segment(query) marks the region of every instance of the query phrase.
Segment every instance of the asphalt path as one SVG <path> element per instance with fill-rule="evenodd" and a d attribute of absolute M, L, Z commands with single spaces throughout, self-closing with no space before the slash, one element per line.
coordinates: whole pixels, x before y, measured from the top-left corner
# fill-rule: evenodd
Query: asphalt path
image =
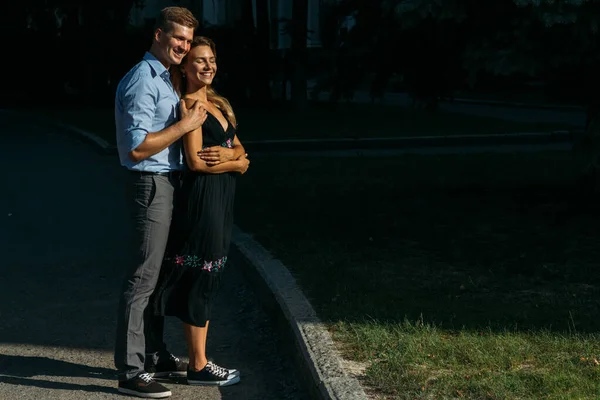
<path fill-rule="evenodd" d="M 115 157 L 102 154 L 90 145 L 59 129 L 46 126 L 40 121 L 2 113 L 0 117 L 0 158 L 5 166 L 0 191 L 0 388 L 0 399 L 114 399 L 127 398 L 117 393 L 112 357 L 118 295 L 124 271 L 127 265 L 130 233 L 124 198 L 125 172 Z M 173 392 L 173 399 L 306 399 L 283 340 L 278 337 L 269 316 L 261 307 L 253 291 L 234 262 L 226 270 L 210 329 L 208 347 L 210 357 L 223 366 L 240 369 L 242 376 L 241 384 L 225 388 L 193 387 L 170 381 L 164 382 Z M 168 317 L 166 327 L 167 341 L 173 353 L 185 359 L 186 350 L 180 321 Z"/>

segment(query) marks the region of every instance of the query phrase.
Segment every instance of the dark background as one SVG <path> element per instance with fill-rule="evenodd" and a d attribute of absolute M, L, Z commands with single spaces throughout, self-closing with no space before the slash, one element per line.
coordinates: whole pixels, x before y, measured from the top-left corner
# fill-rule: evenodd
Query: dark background
<path fill-rule="evenodd" d="M 220 67 L 216 88 L 238 107 L 275 102 L 290 98 L 295 108 L 307 107 L 315 93 L 325 92 L 332 103 L 351 98 L 356 90 L 368 91 L 374 99 L 387 91 L 407 91 L 415 101 L 415 106 L 434 110 L 439 99 L 473 93 L 490 93 L 515 99 L 532 97 L 541 102 L 589 106 L 597 96 L 599 56 L 598 33 L 600 5 L 597 1 L 572 1 L 536 2 L 525 0 L 455 0 L 451 1 L 349 0 L 320 2 L 321 48 L 306 48 L 307 27 L 307 1 L 292 0 L 293 18 L 289 21 L 269 17 L 269 0 L 240 0 L 231 3 L 232 17 L 223 26 L 201 26 L 196 33 L 212 37 L 217 42 Z M 143 7 L 145 1 L 29 0 L 12 2 L 2 25 L 4 43 L 2 105 L 59 103 L 111 107 L 116 86 L 119 80 L 143 55 L 150 45 L 153 21 L 149 19 L 143 27 L 129 25 L 129 13 L 132 7 Z M 277 49 L 276 41 L 277 32 L 285 32 L 292 37 L 290 49 Z M 197 17 L 202 14 L 202 1 L 191 1 L 189 6 Z M 355 16 L 355 26 L 349 30 L 344 27 L 345 16 Z M 306 80 L 316 84 L 306 91 Z M 180 4 L 174 1 L 163 6 Z"/>

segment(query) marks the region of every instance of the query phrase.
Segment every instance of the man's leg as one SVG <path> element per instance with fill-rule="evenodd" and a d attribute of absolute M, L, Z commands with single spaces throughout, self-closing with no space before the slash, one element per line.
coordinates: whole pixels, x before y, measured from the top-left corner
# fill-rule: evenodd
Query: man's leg
<path fill-rule="evenodd" d="M 150 306 L 147 307 L 146 312 L 145 336 L 146 348 L 145 370 L 155 377 L 176 376 L 186 376 L 188 364 L 182 361 L 167 351 L 166 345 L 163 340 L 164 322 L 164 317 L 155 315 L 155 293 L 150 299 Z M 180 175 L 174 175 L 170 178 L 174 189 L 173 202 L 174 207 L 170 227 L 169 236 L 165 252 L 165 257 L 173 257 L 182 245 L 183 231 L 182 219 L 185 215 L 186 204 L 181 201 L 185 198 L 181 195 L 181 186 Z"/>
<path fill-rule="evenodd" d="M 165 360 L 169 358 L 171 354 L 167 351 L 167 347 L 164 341 L 164 317 L 155 314 L 154 309 L 150 303 L 144 313 L 144 327 L 145 349 L 145 361 L 146 365 L 149 363 L 153 365 L 159 362 L 159 360 Z M 152 297 L 150 297 L 150 301 L 152 301 Z"/>
<path fill-rule="evenodd" d="M 147 350 L 154 351 L 166 351 L 162 340 L 163 318 L 154 316 L 146 311 L 150 297 L 156 286 L 167 242 L 173 205 L 173 187 L 168 178 L 161 176 L 131 173 L 129 188 L 129 197 L 134 227 L 134 257 L 133 266 L 126 275 L 119 307 L 116 342 L 114 359 L 120 380 L 130 379 L 144 371 L 146 344 L 145 333 L 151 335 L 152 347 Z"/>

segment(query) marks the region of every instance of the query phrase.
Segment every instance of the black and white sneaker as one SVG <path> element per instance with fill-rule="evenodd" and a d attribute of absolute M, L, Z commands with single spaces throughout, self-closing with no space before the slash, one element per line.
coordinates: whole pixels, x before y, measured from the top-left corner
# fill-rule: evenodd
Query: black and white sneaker
<path fill-rule="evenodd" d="M 135 377 L 126 381 L 119 381 L 118 388 L 118 392 L 143 398 L 159 399 L 169 397 L 172 395 L 171 391 L 157 382 L 147 373 L 141 373 Z"/>
<path fill-rule="evenodd" d="M 213 367 L 221 370 L 226 371 L 230 374 L 235 374 L 240 375 L 240 372 L 236 369 L 228 369 L 217 365 L 210 360 L 209 359 L 208 364 L 212 364 Z"/>
<path fill-rule="evenodd" d="M 164 361 L 160 361 L 156 364 L 152 364 L 146 363 L 145 368 L 146 372 L 150 374 L 153 378 L 172 377 L 185 377 L 187 374 L 188 364 L 182 361 L 178 358 L 171 354 L 169 359 Z"/>
<path fill-rule="evenodd" d="M 231 374 L 228 370 L 213 363 L 209 362 L 202 370 L 198 371 L 187 370 L 187 381 L 189 385 L 202 385 L 225 386 L 233 385 L 240 381 L 240 374 Z"/>

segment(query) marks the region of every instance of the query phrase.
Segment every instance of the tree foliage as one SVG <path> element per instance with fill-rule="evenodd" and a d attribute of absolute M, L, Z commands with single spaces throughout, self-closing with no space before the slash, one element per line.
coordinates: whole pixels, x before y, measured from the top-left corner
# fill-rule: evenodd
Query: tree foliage
<path fill-rule="evenodd" d="M 100 2 L 90 2 L 83 0 L 25 0 L 11 3 L 11 16 L 1 28 L 6 37 L 19 37 L 19 42 L 24 44 L 28 50 L 25 61 L 19 68 L 21 79 L 9 80 L 3 90 L 15 94 L 21 94 L 40 89 L 40 83 L 47 97 L 56 100 L 62 96 L 88 94 L 93 101 L 111 97 L 111 89 L 115 79 L 111 71 L 121 70 L 120 63 L 126 63 L 131 57 L 127 52 L 131 53 L 131 45 L 135 45 L 135 35 L 128 34 L 129 15 L 131 8 L 138 3 L 134 0 L 111 0 Z M 14 73 L 15 65 L 3 65 L 6 74 Z"/>
<path fill-rule="evenodd" d="M 581 89 L 590 89 L 599 64 L 598 31 L 600 24 L 600 2 L 589 0 L 447 0 L 342 0 L 329 14 L 329 26 L 335 26 L 337 33 L 330 29 L 327 35 L 329 43 L 340 53 L 347 55 L 329 62 L 334 83 L 345 77 L 354 77 L 352 85 L 342 82 L 336 84 L 350 90 L 358 87 L 357 78 L 369 83 L 372 91 L 380 92 L 392 76 L 402 77 L 403 85 L 415 98 L 433 104 L 439 96 L 465 85 L 475 85 L 481 75 L 534 77 L 550 83 Z M 356 16 L 356 25 L 349 33 L 343 33 L 338 22 L 348 15 Z M 367 60 L 360 67 L 345 65 L 348 59 Z M 581 99 L 582 103 L 591 101 L 590 90 Z M 350 69 L 352 73 L 340 74 L 340 69 Z M 343 35 L 347 36 L 342 44 L 338 37 Z"/>

